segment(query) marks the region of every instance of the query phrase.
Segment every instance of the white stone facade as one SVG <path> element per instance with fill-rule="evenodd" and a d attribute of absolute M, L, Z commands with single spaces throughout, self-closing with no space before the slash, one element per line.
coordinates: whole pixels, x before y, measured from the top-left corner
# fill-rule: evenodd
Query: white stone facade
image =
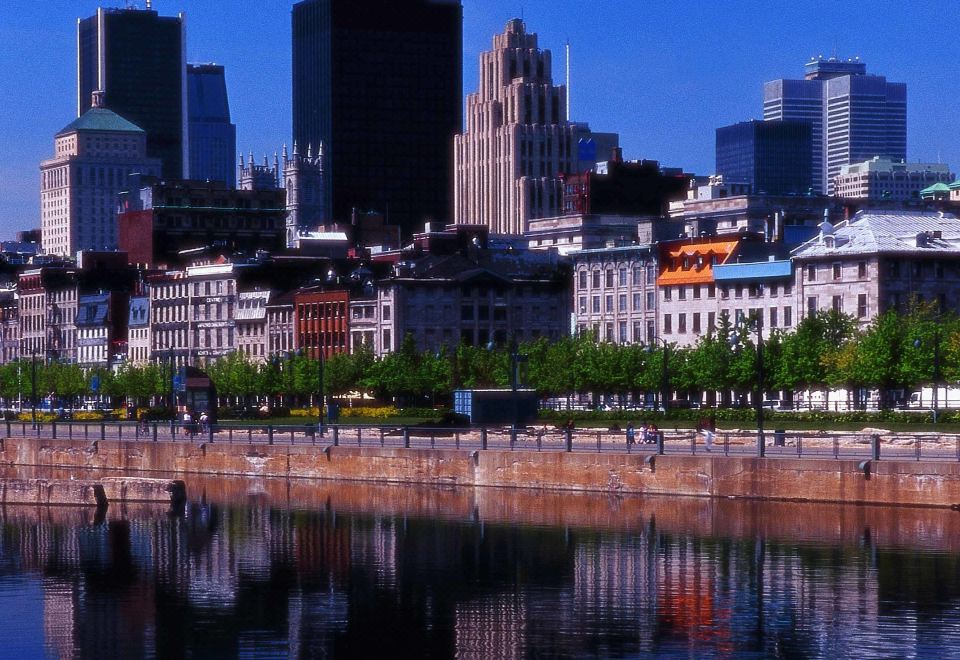
<path fill-rule="evenodd" d="M 573 285 L 574 324 L 578 333 L 592 333 L 594 339 L 622 344 L 650 342 L 657 334 L 657 274 L 656 250 L 650 245 L 580 251 L 572 254 L 574 272 Z"/>

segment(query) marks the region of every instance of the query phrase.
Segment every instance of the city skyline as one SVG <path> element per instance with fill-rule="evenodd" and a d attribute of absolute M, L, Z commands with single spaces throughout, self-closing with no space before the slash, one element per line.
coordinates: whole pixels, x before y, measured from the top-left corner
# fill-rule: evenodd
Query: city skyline
<path fill-rule="evenodd" d="M 464 94 L 477 88 L 476 59 L 508 20 L 522 13 L 530 31 L 538 33 L 542 46 L 553 50 L 558 79 L 563 73 L 563 44 L 569 38 L 573 53 L 572 115 L 602 130 L 620 132 L 626 158 L 656 158 L 664 164 L 707 175 L 713 170 L 713 131 L 720 126 L 759 117 L 764 81 L 801 76 L 803 64 L 813 55 L 861 56 L 872 72 L 909 85 L 908 160 L 960 162 L 960 146 L 948 137 L 960 130 L 960 120 L 941 99 L 955 97 L 960 83 L 927 74 L 955 54 L 940 8 L 932 3 L 879 3 L 853 8 L 808 3 L 787 7 L 754 7 L 741 2 L 718 7 L 702 5 L 680 17 L 668 4 L 605 7 L 601 14 L 585 13 L 586 3 L 509 2 L 464 0 Z M 0 124 L 0 139 L 7 147 L 0 170 L 0 237 L 39 225 L 39 161 L 48 156 L 50 136 L 74 117 L 76 98 L 76 19 L 93 15 L 99 3 L 84 0 L 47 6 L 12 0 L 9 19 L 0 29 L 9 53 L 32 52 L 17 67 L 9 54 L 0 76 L 8 110 Z M 290 142 L 290 1 L 240 2 L 218 7 L 194 0 L 161 0 L 153 5 L 163 15 L 187 12 L 187 61 L 223 63 L 230 73 L 230 100 L 238 130 L 238 149 L 260 157 Z M 222 35 L 222 25 L 234 25 L 229 35 Z M 923 51 L 923 59 L 903 55 Z"/>

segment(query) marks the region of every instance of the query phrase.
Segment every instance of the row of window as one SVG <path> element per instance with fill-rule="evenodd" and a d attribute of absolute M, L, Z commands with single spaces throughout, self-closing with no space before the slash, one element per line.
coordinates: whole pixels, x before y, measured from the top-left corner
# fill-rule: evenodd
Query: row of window
<path fill-rule="evenodd" d="M 676 314 L 676 329 L 673 323 L 675 317 L 671 314 L 664 314 L 663 318 L 662 331 L 664 335 L 691 333 L 697 335 L 711 332 L 716 329 L 717 312 L 709 312 L 705 315 L 706 325 L 705 329 L 703 325 L 704 315 L 700 313 L 689 314 L 685 313 Z M 792 306 L 785 306 L 782 308 L 772 307 L 767 310 L 769 328 L 791 328 L 794 322 Z M 742 322 L 749 317 L 762 318 L 763 311 L 760 307 L 752 309 L 734 309 L 732 318 L 734 323 Z M 731 310 L 721 309 L 718 317 L 729 316 Z M 691 322 L 688 328 L 688 318 Z"/>
<path fill-rule="evenodd" d="M 644 297 L 646 303 L 645 307 L 649 311 L 654 309 L 656 303 L 655 294 L 652 290 L 645 293 L 634 293 L 629 298 L 627 294 L 618 294 L 616 298 L 616 312 L 643 311 L 644 307 Z M 580 314 L 592 313 L 594 314 L 601 313 L 601 296 L 595 295 L 590 298 L 590 308 L 588 313 L 586 296 L 578 296 L 578 310 Z M 614 312 L 614 297 L 611 293 L 603 297 L 603 312 L 610 313 Z M 628 302 L 633 304 L 628 307 Z"/>
<path fill-rule="evenodd" d="M 617 269 L 595 270 L 589 273 L 585 270 L 580 270 L 578 274 L 578 289 L 583 290 L 588 289 L 588 277 L 590 278 L 591 288 L 595 289 L 631 286 L 628 280 L 631 270 L 623 266 Z M 652 285 L 655 281 L 657 276 L 656 265 L 652 261 L 645 267 L 632 267 L 632 286 L 643 286 L 644 276 L 646 274 L 646 282 Z"/>

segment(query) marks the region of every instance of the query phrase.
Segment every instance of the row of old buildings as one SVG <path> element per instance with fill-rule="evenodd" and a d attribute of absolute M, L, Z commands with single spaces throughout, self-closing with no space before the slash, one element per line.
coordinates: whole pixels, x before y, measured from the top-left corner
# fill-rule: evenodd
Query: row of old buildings
<path fill-rule="evenodd" d="M 378 356 L 394 351 L 408 334 L 422 351 L 460 345 L 505 346 L 514 338 L 520 341 L 588 333 L 601 342 L 692 345 L 724 324 L 760 318 L 764 332 L 791 331 L 807 315 L 828 309 L 848 314 L 865 326 L 882 312 L 924 301 L 943 311 L 960 311 L 960 218 L 940 211 L 861 211 L 834 224 L 826 211 L 819 224 L 786 225 L 778 212 L 764 232 L 734 230 L 695 237 L 669 238 L 678 222 L 650 221 L 645 231 L 659 239 L 615 242 L 562 254 L 556 249 L 531 246 L 528 238 L 490 234 L 484 227 L 430 224 L 403 248 L 374 251 L 351 248 L 342 254 L 304 250 L 249 254 L 215 246 L 184 251 L 179 266 L 131 262 L 124 252 L 82 252 L 77 261 L 50 261 L 19 266 L 0 295 L 3 361 L 38 358 L 106 368 L 168 360 L 180 365 L 203 365 L 237 351 L 256 363 L 294 352 L 327 356 L 368 347 Z"/>

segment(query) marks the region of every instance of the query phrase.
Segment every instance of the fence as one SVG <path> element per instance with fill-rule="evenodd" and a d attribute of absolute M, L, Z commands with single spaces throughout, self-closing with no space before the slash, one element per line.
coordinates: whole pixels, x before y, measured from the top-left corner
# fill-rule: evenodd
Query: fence
<path fill-rule="evenodd" d="M 709 446 L 704 435 L 689 431 L 661 432 L 652 436 L 652 442 L 627 443 L 625 432 L 620 430 L 551 428 L 542 426 L 518 428 L 502 427 L 459 428 L 387 425 L 329 425 L 321 429 L 316 425 L 222 424 L 203 427 L 197 424 L 158 422 L 144 425 L 133 422 L 58 422 L 40 423 L 5 421 L 6 437 L 35 437 L 55 440 L 168 442 L 332 446 L 525 451 L 664 454 L 676 455 L 755 456 L 843 459 L 960 461 L 960 435 L 936 434 L 792 433 L 777 430 L 765 432 L 762 443 L 755 432 L 718 432 Z"/>

